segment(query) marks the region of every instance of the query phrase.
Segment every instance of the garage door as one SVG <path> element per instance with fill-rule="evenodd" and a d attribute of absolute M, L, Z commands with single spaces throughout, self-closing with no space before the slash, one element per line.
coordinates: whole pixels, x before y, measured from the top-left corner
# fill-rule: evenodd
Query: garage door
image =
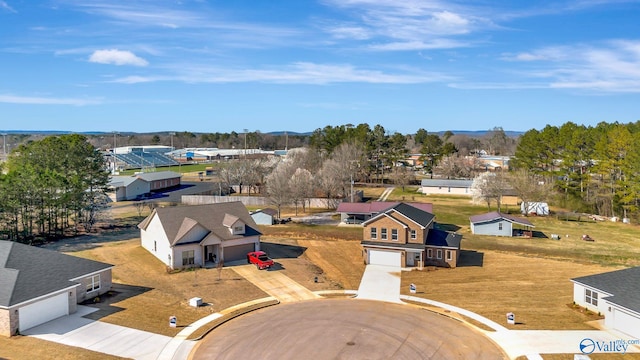
<path fill-rule="evenodd" d="M 63 293 L 20 308 L 19 311 L 19 330 L 22 331 L 36 326 L 62 316 L 68 315 L 68 311 L 69 307 L 68 302 L 68 296 L 66 292 Z"/>
<path fill-rule="evenodd" d="M 401 252 L 386 251 L 376 250 L 369 250 L 369 264 L 376 265 L 397 266 L 395 267 L 401 266 Z"/>
<path fill-rule="evenodd" d="M 623 332 L 633 337 L 633 338 L 640 339 L 640 318 L 635 317 L 619 310 L 614 308 L 614 328 L 619 331 Z"/>
<path fill-rule="evenodd" d="M 224 261 L 227 262 L 245 259 L 246 260 L 247 253 L 251 252 L 255 250 L 254 244 L 253 243 L 247 244 L 228 247 L 224 247 Z"/>

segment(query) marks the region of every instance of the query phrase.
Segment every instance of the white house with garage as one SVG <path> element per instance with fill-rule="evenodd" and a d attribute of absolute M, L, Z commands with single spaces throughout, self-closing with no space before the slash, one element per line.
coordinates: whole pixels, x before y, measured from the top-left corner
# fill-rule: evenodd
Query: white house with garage
<path fill-rule="evenodd" d="M 573 301 L 578 305 L 605 316 L 604 323 L 606 327 L 626 334 L 636 339 L 640 339 L 640 286 L 640 267 L 634 267 L 610 272 L 571 279 L 574 285 Z"/>
<path fill-rule="evenodd" d="M 68 255 L 54 251 L 9 241 L 0 241 L 0 335 L 10 337 L 31 328 L 77 311 L 77 304 L 103 294 L 111 289 L 113 265 Z"/>
<path fill-rule="evenodd" d="M 180 268 L 215 266 L 221 261 L 228 262 L 246 259 L 247 253 L 260 250 L 260 233 L 255 222 L 246 208 L 240 201 L 223 203 L 200 205 L 165 207 L 157 208 L 144 220 L 138 226 L 140 230 L 142 247 L 148 251 L 169 267 L 173 269 Z"/>

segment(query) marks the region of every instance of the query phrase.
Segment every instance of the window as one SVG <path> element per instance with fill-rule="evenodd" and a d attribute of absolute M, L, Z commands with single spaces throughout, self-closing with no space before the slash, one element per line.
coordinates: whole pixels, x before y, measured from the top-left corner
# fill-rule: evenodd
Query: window
<path fill-rule="evenodd" d="M 417 238 L 417 234 L 416 230 L 410 230 L 410 237 L 411 239 L 415 239 Z"/>
<path fill-rule="evenodd" d="M 398 230 L 396 229 L 392 229 L 391 233 L 391 237 L 392 241 L 397 241 L 398 239 Z"/>
<path fill-rule="evenodd" d="M 503 230 L 503 223 L 501 222 L 497 224 L 499 225 L 498 226 L 499 230 Z"/>
<path fill-rule="evenodd" d="M 585 302 L 593 305 L 596 306 L 598 305 L 598 293 L 594 291 L 587 289 L 585 289 Z"/>
<path fill-rule="evenodd" d="M 194 250 L 189 250 L 187 251 L 183 251 L 182 254 L 182 264 L 183 266 L 190 265 L 194 265 L 195 263 Z"/>
<path fill-rule="evenodd" d="M 429 248 L 427 250 L 427 258 L 431 258 L 429 259 L 433 258 L 433 255 L 432 250 L 433 249 Z"/>
<path fill-rule="evenodd" d="M 88 281 L 86 286 L 86 290 L 87 294 L 89 292 L 96 291 L 100 289 L 100 273 L 96 275 L 91 276 L 87 279 Z"/>
<path fill-rule="evenodd" d="M 451 261 L 452 259 L 452 251 L 450 250 L 446 250 L 446 257 L 447 261 Z"/>
<path fill-rule="evenodd" d="M 371 228 L 370 229 L 370 235 L 371 239 L 377 239 L 377 228 L 373 227 Z"/>
<path fill-rule="evenodd" d="M 441 249 L 437 249 L 437 259 L 442 259 L 442 251 Z"/>
<path fill-rule="evenodd" d="M 242 233 L 243 231 L 244 230 L 242 225 L 238 225 L 240 226 L 235 226 L 234 229 L 234 233 Z"/>
<path fill-rule="evenodd" d="M 387 240 L 387 229 L 385 228 L 381 228 L 381 239 L 383 240 Z"/>

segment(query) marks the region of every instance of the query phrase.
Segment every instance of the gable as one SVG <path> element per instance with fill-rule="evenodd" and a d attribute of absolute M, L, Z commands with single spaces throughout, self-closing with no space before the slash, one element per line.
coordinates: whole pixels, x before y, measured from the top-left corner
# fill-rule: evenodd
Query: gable
<path fill-rule="evenodd" d="M 171 241 L 175 240 L 180 231 L 184 232 L 186 228 L 193 229 L 193 227 L 189 227 L 189 223 L 183 223 L 186 217 L 208 231 L 213 233 L 222 240 L 232 239 L 247 236 L 261 235 L 255 222 L 244 205 L 240 202 L 229 202 L 212 204 L 164 207 L 155 209 L 155 216 L 158 218 L 167 237 Z M 232 225 L 240 222 L 244 225 L 244 234 L 233 234 L 226 225 Z M 148 225 L 146 218 L 139 226 Z"/>
<path fill-rule="evenodd" d="M 423 228 L 429 228 L 435 218 L 434 215 L 425 211 L 412 206 L 405 203 L 398 203 L 398 204 L 371 218 L 363 223 L 363 226 L 366 226 L 370 223 L 374 222 L 378 219 L 388 215 L 388 214 L 396 212 L 397 213 L 408 220 Z"/>
<path fill-rule="evenodd" d="M 621 306 L 633 311 L 640 313 L 640 289 L 636 286 L 631 286 L 628 284 L 636 284 L 640 283 L 640 266 L 631 268 L 593 275 L 571 279 L 572 282 L 581 284 L 601 291 L 613 295 L 603 298 L 609 302 Z"/>
<path fill-rule="evenodd" d="M 0 241 L 0 260 L 5 260 L 0 269 L 0 307 L 8 307 L 41 296 L 77 285 L 77 283 L 69 280 L 80 278 L 89 274 L 112 268 L 113 265 L 60 253 L 55 251 L 7 241 Z"/>

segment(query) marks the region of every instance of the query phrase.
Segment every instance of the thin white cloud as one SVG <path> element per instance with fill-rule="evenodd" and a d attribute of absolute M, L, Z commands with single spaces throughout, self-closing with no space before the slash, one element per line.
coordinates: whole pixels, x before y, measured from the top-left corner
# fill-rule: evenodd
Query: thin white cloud
<path fill-rule="evenodd" d="M 124 51 L 116 49 L 108 49 L 106 50 L 97 50 L 92 53 L 89 58 L 90 62 L 105 64 L 111 64 L 120 66 L 124 65 L 141 66 L 148 66 L 148 61 L 144 59 L 137 56 L 129 51 Z"/>
<path fill-rule="evenodd" d="M 10 6 L 6 1 L 0 0 L 0 9 L 10 12 L 15 13 L 17 13 L 17 11 Z"/>
<path fill-rule="evenodd" d="M 305 62 L 298 62 L 276 69 L 272 68 L 252 69 L 235 69 L 210 67 L 206 66 L 200 67 L 193 65 L 183 66 L 176 71 L 177 75 L 169 76 L 132 76 L 116 79 L 111 82 L 131 84 L 147 82 L 168 81 L 176 81 L 188 83 L 245 83 L 250 82 L 288 84 L 311 84 L 322 85 L 340 83 L 398 84 L 414 84 L 453 81 L 452 77 L 439 73 L 432 73 L 414 70 L 405 70 L 401 72 L 391 73 L 378 70 L 363 69 L 347 64 L 320 64 Z"/>
<path fill-rule="evenodd" d="M 489 19 L 480 16 L 478 11 L 470 7 L 460 6 L 450 2 L 409 0 L 405 1 L 377 0 L 327 0 L 325 4 L 344 11 L 351 15 L 354 20 L 350 23 L 335 24 L 331 26 L 324 26 L 324 30 L 337 39 L 348 38 L 350 35 L 352 40 L 370 40 L 376 43 L 366 46 L 370 49 L 389 51 L 421 50 L 430 49 L 448 49 L 454 47 L 464 47 L 473 42 L 472 40 L 452 40 L 452 38 L 471 35 L 488 27 L 495 26 Z M 359 31 L 344 31 L 355 29 Z"/>
<path fill-rule="evenodd" d="M 581 44 L 569 46 L 553 46 L 536 49 L 516 54 L 506 54 L 502 56 L 502 60 L 521 64 L 526 67 L 518 71 L 517 75 L 522 78 L 536 79 L 536 86 L 560 89 L 570 89 L 593 92 L 606 93 L 640 93 L 640 40 L 614 40 L 596 44 Z M 506 88 L 507 84 L 457 84 L 456 87 L 471 87 L 479 89 L 494 86 Z M 520 88 L 528 88 L 526 85 Z"/>
<path fill-rule="evenodd" d="M 418 41 L 396 42 L 391 42 L 379 44 L 373 44 L 367 47 L 371 50 L 386 51 L 396 51 L 419 50 L 449 49 L 459 48 L 471 46 L 472 45 L 464 42 L 448 39 L 436 39 L 429 42 Z"/>
<path fill-rule="evenodd" d="M 5 94 L 0 94 L 0 103 L 18 104 L 37 105 L 66 105 L 81 106 L 102 104 L 102 101 L 97 99 L 75 98 L 66 98 L 44 97 L 36 97 L 20 96 Z"/>

